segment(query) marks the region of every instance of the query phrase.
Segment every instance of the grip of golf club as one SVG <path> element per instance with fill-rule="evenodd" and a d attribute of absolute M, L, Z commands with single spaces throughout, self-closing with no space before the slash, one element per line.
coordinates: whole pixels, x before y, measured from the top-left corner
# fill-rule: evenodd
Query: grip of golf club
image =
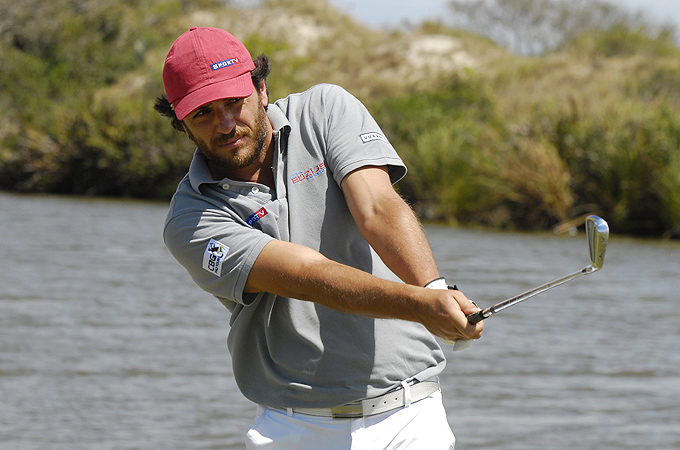
<path fill-rule="evenodd" d="M 483 312 L 482 310 L 481 310 L 467 316 L 468 322 L 473 325 L 474 325 L 483 320 L 484 319 Z"/>

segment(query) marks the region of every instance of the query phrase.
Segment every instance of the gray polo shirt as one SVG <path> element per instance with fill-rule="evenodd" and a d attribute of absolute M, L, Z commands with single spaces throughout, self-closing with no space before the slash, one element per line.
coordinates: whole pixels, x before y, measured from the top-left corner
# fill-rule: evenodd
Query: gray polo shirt
<path fill-rule="evenodd" d="M 202 153 L 196 152 L 187 175 L 180 184 L 172 200 L 164 231 L 166 245 L 199 286 L 219 299 L 231 312 L 228 346 L 232 356 L 235 379 L 243 394 L 254 402 L 274 407 L 330 407 L 382 394 L 410 376 L 425 379 L 440 373 L 445 364 L 443 353 L 430 333 L 420 324 L 398 320 L 369 318 L 335 311 L 317 304 L 267 293 L 245 295 L 243 291 L 248 274 L 262 248 L 274 238 L 313 248 L 331 259 L 391 280 L 398 280 L 363 238 L 347 207 L 340 185 L 342 179 L 353 170 L 366 166 L 387 166 L 394 183 L 406 173 L 406 168 L 372 117 L 360 102 L 340 87 L 329 85 L 318 85 L 303 93 L 293 95 L 269 105 L 268 116 L 273 125 L 276 153 L 274 160 L 275 191 L 263 185 L 226 179 L 213 181 Z"/>

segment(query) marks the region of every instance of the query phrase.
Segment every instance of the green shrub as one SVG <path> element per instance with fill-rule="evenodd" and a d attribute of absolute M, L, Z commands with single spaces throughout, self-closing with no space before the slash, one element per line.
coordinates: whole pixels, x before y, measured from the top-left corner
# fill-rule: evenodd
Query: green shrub
<path fill-rule="evenodd" d="M 262 28 L 254 21 L 241 21 L 225 1 L 186 2 L 159 0 L 108 2 L 102 0 L 22 1 L 3 4 L 3 26 L 0 38 L 0 189 L 34 192 L 168 198 L 188 166 L 192 151 L 190 143 L 151 108 L 156 96 L 162 94 L 161 69 L 165 53 L 177 34 L 191 25 L 237 26 L 253 54 L 266 53 L 274 62 L 270 86 L 273 100 L 320 82 L 339 82 L 367 104 L 409 168 L 409 174 L 397 187 L 425 219 L 508 228 L 542 229 L 595 211 L 606 217 L 616 232 L 680 237 L 680 53 L 672 41 L 672 29 L 654 33 L 643 27 L 619 25 L 583 34 L 559 52 L 534 58 L 517 57 L 480 38 L 431 24 L 411 33 L 457 36 L 460 54 L 477 69 L 434 75 L 424 84 L 408 56 L 410 35 L 365 29 L 320 1 L 275 0 L 262 7 L 277 17 L 296 11 L 324 31 L 318 41 L 306 40 L 309 52 L 298 52 L 289 36 L 276 37 L 277 27 Z M 247 10 L 246 17 L 258 19 L 256 10 Z"/>
<path fill-rule="evenodd" d="M 674 32 L 672 28 L 663 28 L 656 34 L 646 26 L 642 25 L 633 27 L 623 22 L 619 22 L 604 30 L 595 30 L 587 32 L 578 37 L 570 47 L 572 51 L 587 52 L 607 57 L 626 56 L 637 54 L 644 54 L 657 57 L 677 54 L 678 50 L 673 41 L 674 37 Z"/>
<path fill-rule="evenodd" d="M 568 166 L 572 177 L 572 187 L 576 203 L 583 211 L 594 210 L 610 218 L 612 224 L 619 230 L 625 233 L 658 235 L 680 227 L 680 215 L 678 211 L 678 193 L 680 189 L 680 174 L 678 170 L 680 141 L 680 112 L 662 104 L 655 108 L 636 106 L 629 109 L 619 108 L 611 111 L 603 117 L 563 115 L 559 114 L 551 120 L 548 132 L 549 137 Z"/>
<path fill-rule="evenodd" d="M 378 109 L 379 120 L 410 169 L 409 175 L 400 185 L 401 193 L 427 218 L 468 224 L 477 223 L 506 228 L 541 229 L 565 219 L 571 205 L 568 173 L 553 146 L 512 135 L 496 110 L 496 102 L 488 91 L 488 87 L 480 80 L 465 81 L 458 78 L 435 93 L 416 93 L 408 97 L 386 100 Z"/>

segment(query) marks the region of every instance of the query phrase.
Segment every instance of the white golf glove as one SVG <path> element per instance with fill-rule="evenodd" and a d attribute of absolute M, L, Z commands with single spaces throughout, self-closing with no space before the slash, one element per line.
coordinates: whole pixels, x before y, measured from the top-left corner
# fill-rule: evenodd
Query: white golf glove
<path fill-rule="evenodd" d="M 456 341 L 445 339 L 440 337 L 441 341 L 447 344 L 453 345 L 453 351 L 457 351 L 465 349 L 469 347 L 475 340 L 463 340 L 465 339 L 455 340 Z M 425 288 L 430 289 L 442 289 L 444 290 L 449 289 L 458 290 L 455 286 L 452 287 L 448 285 L 444 277 L 442 277 L 432 281 L 425 285 Z"/>

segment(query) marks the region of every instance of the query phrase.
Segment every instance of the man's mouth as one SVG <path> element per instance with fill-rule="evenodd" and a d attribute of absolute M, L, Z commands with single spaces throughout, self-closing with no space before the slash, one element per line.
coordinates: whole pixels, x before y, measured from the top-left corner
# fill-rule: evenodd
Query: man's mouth
<path fill-rule="evenodd" d="M 216 146 L 221 147 L 234 148 L 239 146 L 242 142 L 244 135 L 238 134 L 228 135 L 215 140 L 213 143 Z"/>

